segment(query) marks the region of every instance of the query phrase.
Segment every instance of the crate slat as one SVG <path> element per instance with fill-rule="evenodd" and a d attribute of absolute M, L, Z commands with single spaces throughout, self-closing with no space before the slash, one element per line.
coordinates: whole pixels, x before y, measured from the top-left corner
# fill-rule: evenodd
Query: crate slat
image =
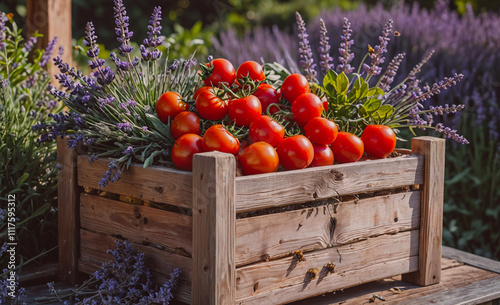
<path fill-rule="evenodd" d="M 345 244 L 380 235 L 418 229 L 420 222 L 420 191 L 413 191 L 344 202 L 335 208 L 331 205 L 297 210 L 288 212 L 238 219 L 236 226 L 236 264 L 239 266 L 267 259 L 274 259 L 286 256 L 300 248 L 304 252 Z"/>
<path fill-rule="evenodd" d="M 109 183 L 103 190 L 114 193 L 171 205 L 190 208 L 192 205 L 192 173 L 159 166 L 153 166 L 143 169 L 141 165 L 132 164 L 128 170 L 124 171 L 120 179 L 117 183 Z M 90 164 L 88 155 L 82 155 L 78 157 L 78 181 L 79 185 L 93 188 L 98 188 L 98 184 L 104 174 L 108 169 L 107 164 L 111 161 L 106 159 L 100 160 L 96 160 Z"/>
<path fill-rule="evenodd" d="M 340 195 L 373 192 L 381 190 L 420 184 L 424 182 L 424 157 L 419 155 L 411 155 L 402 157 L 368 161 L 291 171 L 287 171 L 270 174 L 239 177 L 236 178 L 236 213 L 306 202 L 315 200 L 324 199 Z"/>
<path fill-rule="evenodd" d="M 88 230 L 109 235 L 118 234 L 130 241 L 141 244 L 147 242 L 169 248 L 173 250 L 192 255 L 192 217 L 189 216 L 139 205 L 134 205 L 113 200 L 103 197 L 86 194 L 82 194 L 80 198 L 80 217 L 81 227 Z"/>
<path fill-rule="evenodd" d="M 309 297 L 375 280 L 418 270 L 419 231 L 415 230 L 391 235 L 384 235 L 347 245 L 311 252 L 304 255 L 306 260 L 298 262 L 296 258 L 291 256 L 280 260 L 255 264 L 236 269 L 237 277 L 237 304 L 280 304 Z M 329 261 L 336 265 L 336 273 L 328 274 L 325 266 Z M 308 273 L 311 268 L 319 268 L 319 273 L 317 279 L 312 279 Z"/>

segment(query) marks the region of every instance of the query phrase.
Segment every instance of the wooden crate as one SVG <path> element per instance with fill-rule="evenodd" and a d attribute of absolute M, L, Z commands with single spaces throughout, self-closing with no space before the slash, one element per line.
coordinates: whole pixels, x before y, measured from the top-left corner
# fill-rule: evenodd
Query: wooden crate
<path fill-rule="evenodd" d="M 98 269 L 102 261 L 110 260 L 106 250 L 114 247 L 114 241 L 126 239 L 136 248 L 143 252 L 155 279 L 160 282 L 166 280 L 174 267 L 180 267 L 183 271 L 177 297 L 181 301 L 193 304 L 281 304 L 404 273 L 404 279 L 423 286 L 438 283 L 440 277 L 445 140 L 429 137 L 413 138 L 411 154 L 393 158 L 235 178 L 235 158 L 231 155 L 214 152 L 195 155 L 193 173 L 155 166 L 146 169 L 134 164 L 118 182 L 109 184 L 103 190 L 114 194 L 143 199 L 147 204 L 133 204 L 83 192 L 83 187 L 96 187 L 107 167 L 108 160 L 98 160 L 91 164 L 88 156 L 69 151 L 63 139 L 58 144 L 59 161 L 62 166 L 59 178 L 59 232 L 60 278 L 68 282 L 77 281 L 79 272 L 91 273 Z M 335 265 L 335 272 L 328 272 L 328 263 Z M 302 252 L 305 260 L 298 260 L 297 249 Z"/>

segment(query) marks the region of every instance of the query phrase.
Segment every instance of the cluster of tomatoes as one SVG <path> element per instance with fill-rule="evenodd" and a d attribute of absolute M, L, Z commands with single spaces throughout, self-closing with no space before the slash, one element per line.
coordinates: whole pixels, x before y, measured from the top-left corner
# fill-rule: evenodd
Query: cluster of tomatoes
<path fill-rule="evenodd" d="M 166 92 L 159 99 L 156 105 L 156 111 L 160 120 L 166 124 L 170 123 L 171 134 L 176 141 L 172 148 L 171 157 L 175 166 L 182 170 L 192 170 L 192 159 L 194 154 L 202 152 L 219 151 L 235 155 L 240 169 L 247 175 L 274 172 L 281 166 L 284 170 L 302 169 L 308 167 L 332 165 L 335 161 L 339 163 L 354 162 L 358 160 L 366 153 L 377 158 L 384 158 L 394 150 L 396 143 L 396 136 L 391 128 L 381 125 L 370 125 L 365 128 L 360 138 L 351 133 L 339 131 L 337 124 L 322 116 L 328 108 L 328 103 L 313 93 L 306 78 L 299 74 L 291 74 L 283 82 L 279 90 L 264 82 L 266 78 L 261 65 L 253 61 L 248 61 L 240 65 L 236 71 L 228 60 L 220 58 L 207 63 L 201 74 L 205 85 L 197 90 L 192 97 L 183 98 L 176 92 Z"/>

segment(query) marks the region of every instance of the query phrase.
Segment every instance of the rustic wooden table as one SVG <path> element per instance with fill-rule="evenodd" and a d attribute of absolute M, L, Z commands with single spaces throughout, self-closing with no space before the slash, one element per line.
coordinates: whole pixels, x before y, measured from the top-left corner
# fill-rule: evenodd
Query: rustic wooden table
<path fill-rule="evenodd" d="M 288 305 L 327 305 L 340 304 L 345 305 L 372 304 L 396 304 L 400 305 L 441 304 L 445 305 L 468 304 L 477 304 L 500 305 L 500 262 L 448 247 L 443 247 L 442 270 L 442 279 L 440 283 L 426 287 L 421 287 L 402 281 L 400 276 L 372 282 L 340 291 L 334 292 L 292 303 Z M 48 290 L 46 285 L 32 285 L 27 288 L 28 299 L 27 304 L 39 304 L 36 299 L 43 296 L 47 296 Z M 24 279 L 33 282 L 33 278 L 39 277 L 43 272 L 37 274 L 25 275 Z M 68 285 L 58 282 L 55 287 L 63 290 L 72 288 Z M 52 275 L 58 273 L 53 270 Z M 51 304 L 63 304 L 55 302 Z M 183 303 L 175 303 L 179 305 Z"/>

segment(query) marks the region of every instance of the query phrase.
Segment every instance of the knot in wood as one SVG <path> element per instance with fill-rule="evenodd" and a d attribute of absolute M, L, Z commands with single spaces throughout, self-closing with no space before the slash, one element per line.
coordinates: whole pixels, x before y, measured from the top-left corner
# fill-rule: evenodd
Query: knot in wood
<path fill-rule="evenodd" d="M 336 170 L 331 170 L 331 174 L 333 175 L 334 180 L 339 181 L 343 180 L 344 178 L 344 174 Z"/>
<path fill-rule="evenodd" d="M 159 186 L 157 187 L 155 187 L 154 190 L 159 193 L 162 194 L 164 193 L 164 188 Z"/>

